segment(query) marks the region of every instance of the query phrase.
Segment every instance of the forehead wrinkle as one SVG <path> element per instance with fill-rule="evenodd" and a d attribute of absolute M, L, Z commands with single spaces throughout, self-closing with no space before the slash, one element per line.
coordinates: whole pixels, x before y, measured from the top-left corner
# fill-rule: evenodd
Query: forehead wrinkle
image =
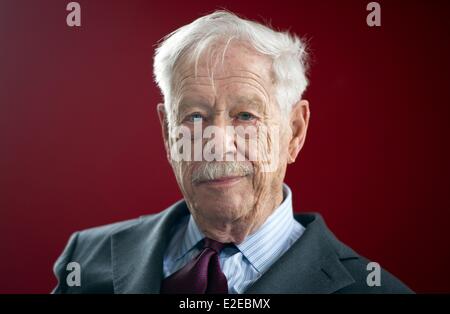
<path fill-rule="evenodd" d="M 269 101 L 271 98 L 269 92 L 268 92 L 263 84 L 257 80 L 253 78 L 245 76 L 229 76 L 231 77 L 216 78 L 213 80 L 222 81 L 229 79 L 235 79 L 233 78 L 239 79 L 250 80 L 255 83 L 257 84 L 255 85 L 254 85 L 247 81 L 240 81 L 242 80 L 234 81 L 227 84 L 239 83 L 248 85 L 253 87 L 260 91 Z M 214 95 L 216 95 L 216 87 L 215 85 L 211 85 L 211 83 L 205 82 L 198 82 L 197 80 L 194 82 L 189 82 L 184 84 L 183 85 L 181 81 L 180 84 L 179 90 L 180 92 L 188 86 L 196 85 L 205 86 L 209 86 L 213 87 Z M 190 76 L 189 76 L 182 79 L 185 80 L 190 78 Z M 207 78 L 207 76 L 203 76 L 199 78 Z"/>
<path fill-rule="evenodd" d="M 251 76 L 255 76 L 257 79 L 243 75 L 231 75 L 233 74 L 223 77 L 213 77 L 213 79 L 216 80 L 221 80 L 232 77 L 239 77 L 252 79 L 256 81 L 263 86 L 262 82 L 266 81 L 259 75 L 254 72 L 246 70 L 233 70 L 233 72 L 241 72 L 245 74 L 250 74 Z M 204 75 L 192 74 L 192 70 L 187 70 L 183 72 L 181 72 L 179 76 L 181 77 L 178 82 L 179 84 L 183 82 L 185 80 L 189 78 L 201 78 L 201 79 L 205 78 L 211 79 L 212 77 L 211 75 Z M 270 83 L 273 83 L 273 79 L 272 76 L 270 79 Z M 261 82 L 258 81 L 259 78 Z"/>
<path fill-rule="evenodd" d="M 238 83 L 250 86 L 254 88 L 260 92 L 265 97 L 267 102 L 270 102 L 270 96 L 266 89 L 265 90 L 264 86 L 259 85 L 254 85 L 249 82 L 245 81 L 236 81 L 229 84 L 235 83 Z"/>
<path fill-rule="evenodd" d="M 202 98 L 203 98 L 206 103 L 214 105 L 216 96 L 217 96 L 216 91 L 216 89 L 211 84 L 199 82 L 187 82 L 189 83 L 182 84 L 179 86 L 178 91 L 179 99 L 182 100 L 184 99 L 183 93 L 189 92 L 189 87 L 192 86 L 196 87 L 201 86 L 213 87 L 212 88 L 213 93 L 207 92 L 202 92 L 198 91 L 194 93 L 197 94 L 193 97 Z M 190 97 L 185 97 L 188 98 Z M 213 99 L 212 101 L 210 100 Z"/>
<path fill-rule="evenodd" d="M 180 70 L 176 71 L 182 78 L 183 79 L 190 76 L 199 77 L 210 77 L 207 75 L 201 75 L 193 73 L 192 69 L 190 68 L 187 69 L 183 71 Z M 243 69 L 235 69 L 230 71 L 235 72 L 240 72 L 247 73 L 258 78 L 262 81 L 264 81 L 263 77 L 255 72 L 249 70 Z M 272 74 L 273 73 L 269 74 L 272 75 Z"/>
<path fill-rule="evenodd" d="M 263 88 L 262 86 L 255 85 L 247 81 L 235 81 L 229 83 L 232 84 L 237 83 L 247 85 L 255 89 L 262 94 L 262 98 L 257 94 L 246 96 L 242 94 L 240 97 L 243 101 L 240 102 L 254 103 L 263 111 L 267 111 L 267 106 L 270 102 L 270 98 L 267 92 Z M 203 98 L 205 102 L 214 108 L 216 104 L 216 98 L 217 96 L 214 90 L 213 98 L 215 99 L 212 102 L 208 99 L 209 97 L 205 95 L 207 93 L 199 93 L 196 97 Z M 210 84 L 198 84 L 192 83 L 190 84 L 185 84 L 180 90 L 180 94 L 182 94 L 184 89 L 188 85 L 205 85 L 210 86 Z M 230 95 L 226 96 L 227 102 L 234 97 L 235 93 Z M 184 97 L 180 95 L 180 100 L 183 100 Z M 190 97 L 185 97 L 188 98 Z"/>

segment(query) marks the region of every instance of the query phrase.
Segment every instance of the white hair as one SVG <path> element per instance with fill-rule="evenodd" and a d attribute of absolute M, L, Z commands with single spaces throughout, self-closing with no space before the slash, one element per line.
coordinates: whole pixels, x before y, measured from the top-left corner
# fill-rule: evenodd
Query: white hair
<path fill-rule="evenodd" d="M 269 56 L 272 60 L 272 70 L 274 75 L 276 87 L 276 99 L 282 112 L 290 112 L 293 105 L 299 101 L 308 84 L 306 73 L 306 46 L 297 36 L 288 32 L 279 32 L 259 23 L 241 18 L 228 11 L 220 10 L 199 18 L 191 23 L 181 27 L 163 38 L 156 50 L 154 58 L 154 77 L 163 95 L 166 112 L 170 112 L 170 106 L 172 101 L 173 75 L 181 58 L 186 55 L 197 65 L 200 54 L 220 40 L 225 41 L 227 46 L 232 39 L 238 39 L 246 42 L 259 53 Z"/>

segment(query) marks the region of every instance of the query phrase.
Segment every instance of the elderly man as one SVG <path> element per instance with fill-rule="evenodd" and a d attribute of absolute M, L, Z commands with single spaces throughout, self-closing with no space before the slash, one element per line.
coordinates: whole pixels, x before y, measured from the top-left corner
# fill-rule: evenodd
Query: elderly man
<path fill-rule="evenodd" d="M 158 214 L 74 233 L 54 269 L 59 282 L 54 293 L 359 293 L 407 293 L 412 291 L 385 270 L 368 267 L 369 262 L 334 237 L 319 214 L 293 214 L 291 190 L 283 182 L 288 164 L 294 163 L 305 141 L 310 114 L 308 102 L 301 97 L 307 85 L 305 45 L 298 37 L 240 18 L 230 12 L 218 11 L 202 17 L 170 34 L 160 43 L 154 58 L 155 79 L 164 97 L 164 103 L 157 106 L 166 152 L 184 199 Z M 72 262 L 80 264 L 78 283 L 66 279 L 71 270 L 66 266 Z"/>

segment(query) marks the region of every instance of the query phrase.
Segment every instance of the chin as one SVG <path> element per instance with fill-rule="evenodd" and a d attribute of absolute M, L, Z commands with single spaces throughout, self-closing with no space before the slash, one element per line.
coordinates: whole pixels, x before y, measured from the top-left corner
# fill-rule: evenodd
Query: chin
<path fill-rule="evenodd" d="M 197 211 L 203 214 L 201 215 L 210 218 L 208 219 L 229 220 L 234 220 L 240 218 L 244 214 L 243 209 L 243 203 L 236 201 L 230 201 L 230 198 L 222 200 L 217 200 L 217 199 L 205 202 L 204 200 L 201 205 L 198 207 Z"/>

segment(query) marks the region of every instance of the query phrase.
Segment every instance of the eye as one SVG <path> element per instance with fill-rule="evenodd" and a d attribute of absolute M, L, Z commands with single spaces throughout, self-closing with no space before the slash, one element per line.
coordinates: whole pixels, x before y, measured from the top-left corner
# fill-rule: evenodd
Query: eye
<path fill-rule="evenodd" d="M 255 119 L 256 117 L 252 114 L 248 112 L 240 112 L 237 116 L 237 118 L 243 121 L 251 121 Z"/>
<path fill-rule="evenodd" d="M 200 113 L 196 112 L 194 113 L 193 113 L 187 116 L 187 120 L 190 122 L 201 122 L 203 119 L 203 117 Z"/>

